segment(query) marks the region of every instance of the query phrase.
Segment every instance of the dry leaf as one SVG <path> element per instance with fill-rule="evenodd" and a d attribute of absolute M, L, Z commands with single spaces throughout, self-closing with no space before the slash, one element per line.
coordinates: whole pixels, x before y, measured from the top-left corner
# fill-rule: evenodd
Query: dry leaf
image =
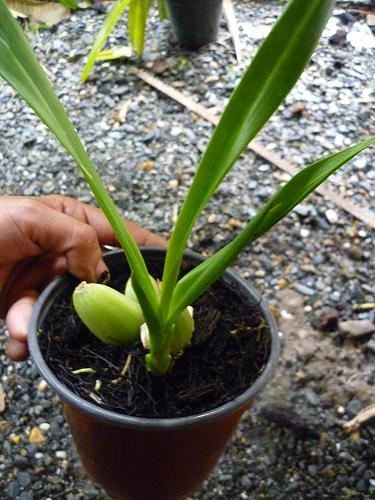
<path fill-rule="evenodd" d="M 67 7 L 59 3 L 45 2 L 38 0 L 7 0 L 7 4 L 13 15 L 17 17 L 27 18 L 31 23 L 39 23 L 44 24 L 50 27 L 70 17 L 70 9 Z"/>
<path fill-rule="evenodd" d="M 130 105 L 130 101 L 121 101 L 116 107 L 113 114 L 113 118 L 116 122 L 121 123 L 121 124 L 125 122 L 126 116 Z"/>

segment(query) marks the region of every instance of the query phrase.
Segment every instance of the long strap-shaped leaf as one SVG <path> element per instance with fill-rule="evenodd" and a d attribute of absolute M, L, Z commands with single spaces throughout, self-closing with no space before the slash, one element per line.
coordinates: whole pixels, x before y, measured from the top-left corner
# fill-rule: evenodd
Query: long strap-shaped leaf
<path fill-rule="evenodd" d="M 95 39 L 93 46 L 87 58 L 87 60 L 81 76 L 81 82 L 85 82 L 89 75 L 99 53 L 106 41 L 113 28 L 121 16 L 124 11 L 129 5 L 133 0 L 116 0 L 108 12 L 99 32 Z"/>
<path fill-rule="evenodd" d="M 126 254 L 129 264 L 143 291 L 143 296 L 150 298 L 146 308 L 154 310 L 154 318 L 157 314 L 158 299 L 149 277 L 147 269 L 138 247 L 126 226 L 120 213 L 111 199 L 84 148 L 79 137 L 35 56 L 22 31 L 5 5 L 4 0 L 0 0 L 0 75 L 19 93 L 47 126 L 78 164 L 96 199 L 112 226 Z"/>
<path fill-rule="evenodd" d="M 284 13 L 260 48 L 236 89 L 232 95 L 199 165 L 187 197 L 183 205 L 170 240 L 162 282 L 161 310 L 168 310 L 174 286 L 177 280 L 184 249 L 193 226 L 206 203 L 242 152 L 274 112 L 294 85 L 309 60 L 327 21 L 335 0 L 291 0 Z"/>
<path fill-rule="evenodd" d="M 143 51 L 144 43 L 145 31 L 148 13 L 151 6 L 153 0 L 133 0 L 129 7 L 128 20 L 128 27 L 129 35 L 132 45 L 136 50 L 139 55 L 141 55 Z"/>
<path fill-rule="evenodd" d="M 375 135 L 343 151 L 336 153 L 311 164 L 296 175 L 269 200 L 233 241 L 186 275 L 178 282 L 173 295 L 170 314 L 171 316 L 183 310 L 186 306 L 191 304 L 215 282 L 223 273 L 228 266 L 232 263 L 245 247 L 257 239 L 277 223 L 333 173 L 364 149 L 375 142 Z"/>
<path fill-rule="evenodd" d="M 168 11 L 166 3 L 166 0 L 158 0 L 158 9 L 159 15 L 162 20 L 167 20 L 169 16 L 168 15 Z"/>

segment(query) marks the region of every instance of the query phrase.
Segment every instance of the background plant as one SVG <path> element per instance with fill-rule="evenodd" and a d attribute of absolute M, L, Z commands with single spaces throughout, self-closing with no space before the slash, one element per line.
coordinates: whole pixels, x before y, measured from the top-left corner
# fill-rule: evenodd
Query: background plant
<path fill-rule="evenodd" d="M 168 18 L 165 0 L 129 0 L 116 0 L 108 12 L 101 28 L 96 37 L 92 48 L 89 54 L 83 71 L 81 77 L 82 82 L 86 81 L 96 60 L 111 59 L 131 55 L 133 48 L 140 56 L 143 52 L 146 25 L 149 12 L 152 5 L 156 3 L 161 19 Z M 126 10 L 128 15 L 127 20 L 130 43 L 130 47 L 126 48 L 114 49 L 106 51 L 101 51 L 112 30 Z"/>
<path fill-rule="evenodd" d="M 190 189 L 177 219 L 167 251 L 160 293 L 155 287 L 138 248 L 123 222 L 121 215 L 103 185 L 76 132 L 18 26 L 5 7 L 4 0 L 0 0 L 0 75 L 9 82 L 28 103 L 76 161 L 100 205 L 114 229 L 125 252 L 132 274 L 132 286 L 148 327 L 150 340 L 150 352 L 146 357 L 147 366 L 155 374 L 165 373 L 172 364 L 171 348 L 176 318 L 217 280 L 243 249 L 277 223 L 330 175 L 370 144 L 375 143 L 375 137 L 371 137 L 345 150 L 316 161 L 299 172 L 274 195 L 236 237 L 226 246 L 178 281 L 178 277 L 184 250 L 193 227 L 203 208 L 237 159 L 274 112 L 294 85 L 308 62 L 329 17 L 335 0 L 291 0 L 284 13 L 258 51 L 234 92 L 199 164 Z"/>

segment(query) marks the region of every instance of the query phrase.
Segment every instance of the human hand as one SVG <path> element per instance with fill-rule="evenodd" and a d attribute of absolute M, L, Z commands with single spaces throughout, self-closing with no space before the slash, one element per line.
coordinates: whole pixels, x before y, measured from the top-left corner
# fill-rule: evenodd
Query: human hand
<path fill-rule="evenodd" d="M 9 334 L 7 353 L 10 358 L 16 361 L 24 360 L 28 357 L 27 340 L 27 329 L 33 306 L 41 290 L 57 275 L 69 271 L 79 279 L 94 282 L 108 270 L 102 258 L 101 245 L 118 245 L 117 239 L 110 225 L 101 210 L 64 196 L 54 195 L 42 197 L 22 197 L 8 196 L 0 197 L 0 318 L 5 318 Z M 160 237 L 126 220 L 127 226 L 140 246 L 165 246 L 166 242 Z"/>

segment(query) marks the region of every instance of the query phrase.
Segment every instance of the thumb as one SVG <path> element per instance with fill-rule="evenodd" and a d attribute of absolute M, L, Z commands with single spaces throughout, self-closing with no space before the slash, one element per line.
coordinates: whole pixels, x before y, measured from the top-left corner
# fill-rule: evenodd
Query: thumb
<path fill-rule="evenodd" d="M 15 361 L 21 361 L 26 359 L 28 355 L 27 338 L 28 325 L 32 312 L 33 307 L 37 299 L 38 295 L 36 291 L 32 290 L 26 290 L 23 295 L 10 308 L 6 317 L 6 323 L 9 334 L 9 337 L 6 351 L 8 356 Z"/>

